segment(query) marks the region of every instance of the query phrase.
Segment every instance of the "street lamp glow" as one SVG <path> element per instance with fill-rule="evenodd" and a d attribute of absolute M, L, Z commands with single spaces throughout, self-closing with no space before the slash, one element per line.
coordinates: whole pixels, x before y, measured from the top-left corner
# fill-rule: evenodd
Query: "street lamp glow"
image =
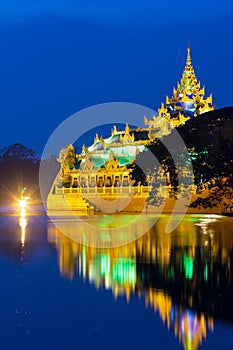
<path fill-rule="evenodd" d="M 19 204 L 21 208 L 25 208 L 26 206 L 26 199 L 21 199 L 19 203 Z"/>

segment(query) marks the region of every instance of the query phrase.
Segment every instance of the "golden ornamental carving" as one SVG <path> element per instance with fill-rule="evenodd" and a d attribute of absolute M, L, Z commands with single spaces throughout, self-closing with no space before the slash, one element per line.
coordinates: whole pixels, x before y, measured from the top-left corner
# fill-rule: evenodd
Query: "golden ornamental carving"
<path fill-rule="evenodd" d="M 87 154 L 88 153 L 88 149 L 84 143 L 82 147 L 82 152 L 83 154 Z"/>
<path fill-rule="evenodd" d="M 100 172 L 114 172 L 112 173 L 118 172 L 116 173 L 123 172 L 130 172 L 133 170 L 128 170 L 126 166 L 127 165 L 121 166 L 119 166 L 119 161 L 117 157 L 115 160 L 114 155 L 115 154 L 111 151 L 110 150 L 109 156 L 109 160 L 104 162 L 104 168 L 100 168 L 99 171 Z"/>
<path fill-rule="evenodd" d="M 128 124 L 127 122 L 125 129 L 125 131 L 123 135 L 120 135 L 120 139 L 121 143 L 126 144 L 134 142 L 134 137 L 133 133 L 131 136 L 130 133 L 130 129 Z"/>
<path fill-rule="evenodd" d="M 156 135 L 150 132 L 149 131 L 148 136 L 149 140 L 152 142 L 157 138 Z"/>
<path fill-rule="evenodd" d="M 70 173 L 70 172 L 75 166 L 75 150 L 73 145 L 71 144 L 69 144 L 62 148 L 60 152 L 59 151 L 59 156 L 57 160 L 60 164 L 61 162 L 61 171 L 63 175 Z"/>
<path fill-rule="evenodd" d="M 89 173 L 90 172 L 94 169 L 94 161 L 91 161 L 88 155 L 88 153 L 83 161 L 82 160 L 81 167 L 81 172 Z"/>
<path fill-rule="evenodd" d="M 94 143 L 96 143 L 100 141 L 98 133 L 97 132 L 94 139 Z"/>
<path fill-rule="evenodd" d="M 112 136 L 113 136 L 118 134 L 118 131 L 116 125 L 114 125 L 113 128 L 112 132 Z"/>
<path fill-rule="evenodd" d="M 168 111 L 163 102 L 161 105 L 161 109 L 160 107 L 158 110 L 159 115 L 166 115 Z"/>
<path fill-rule="evenodd" d="M 101 137 L 100 135 L 99 141 L 104 144 L 105 142 L 102 135 Z"/>
<path fill-rule="evenodd" d="M 107 171 L 112 170 L 116 170 L 118 167 L 119 162 L 117 158 L 115 160 L 114 157 L 114 153 L 111 151 L 110 150 L 109 156 L 109 160 L 104 162 L 104 166 Z"/>

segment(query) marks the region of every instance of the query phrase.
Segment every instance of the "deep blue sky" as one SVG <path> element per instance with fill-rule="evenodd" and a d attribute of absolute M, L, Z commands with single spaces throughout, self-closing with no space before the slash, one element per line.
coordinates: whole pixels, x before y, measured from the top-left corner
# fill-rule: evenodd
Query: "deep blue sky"
<path fill-rule="evenodd" d="M 65 118 L 84 107 L 103 102 L 123 101 L 141 104 L 157 110 L 161 101 L 165 100 L 165 94 L 171 95 L 173 87 L 180 78 L 185 63 L 187 42 L 191 42 L 192 60 L 197 76 L 206 87 L 207 93 L 213 92 L 214 102 L 218 108 L 232 105 L 233 57 L 233 5 L 232 0 L 198 0 L 194 1 L 146 0 L 98 0 L 0 0 L 0 90 L 1 136 L 0 147 L 17 142 L 21 142 L 41 153 L 50 134 Z M 135 120 L 135 124 L 143 123 L 143 115 L 141 120 Z"/>

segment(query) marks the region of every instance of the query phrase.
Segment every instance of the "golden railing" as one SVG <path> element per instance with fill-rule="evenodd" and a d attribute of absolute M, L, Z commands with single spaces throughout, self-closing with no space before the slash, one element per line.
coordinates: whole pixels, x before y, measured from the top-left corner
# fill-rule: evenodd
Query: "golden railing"
<path fill-rule="evenodd" d="M 146 186 L 141 185 L 137 186 L 132 186 L 122 187 L 124 186 L 118 187 L 113 186 L 109 187 L 105 186 L 101 187 L 79 187 L 75 188 L 71 187 L 67 188 L 63 187 L 62 188 L 56 187 L 55 190 L 55 194 L 61 195 L 66 194 L 93 194 L 93 195 L 101 193 L 102 194 L 110 194 L 108 195 L 117 194 L 145 194 L 150 192 L 151 188 L 151 186 Z"/>

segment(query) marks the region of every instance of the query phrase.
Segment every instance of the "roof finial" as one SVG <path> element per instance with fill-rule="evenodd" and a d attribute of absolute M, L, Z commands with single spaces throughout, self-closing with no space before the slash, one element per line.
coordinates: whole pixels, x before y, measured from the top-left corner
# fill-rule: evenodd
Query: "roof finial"
<path fill-rule="evenodd" d="M 187 65 L 191 65 L 191 56 L 190 51 L 191 51 L 190 47 L 190 43 L 188 43 L 187 52 L 187 58 L 186 63 Z"/>

